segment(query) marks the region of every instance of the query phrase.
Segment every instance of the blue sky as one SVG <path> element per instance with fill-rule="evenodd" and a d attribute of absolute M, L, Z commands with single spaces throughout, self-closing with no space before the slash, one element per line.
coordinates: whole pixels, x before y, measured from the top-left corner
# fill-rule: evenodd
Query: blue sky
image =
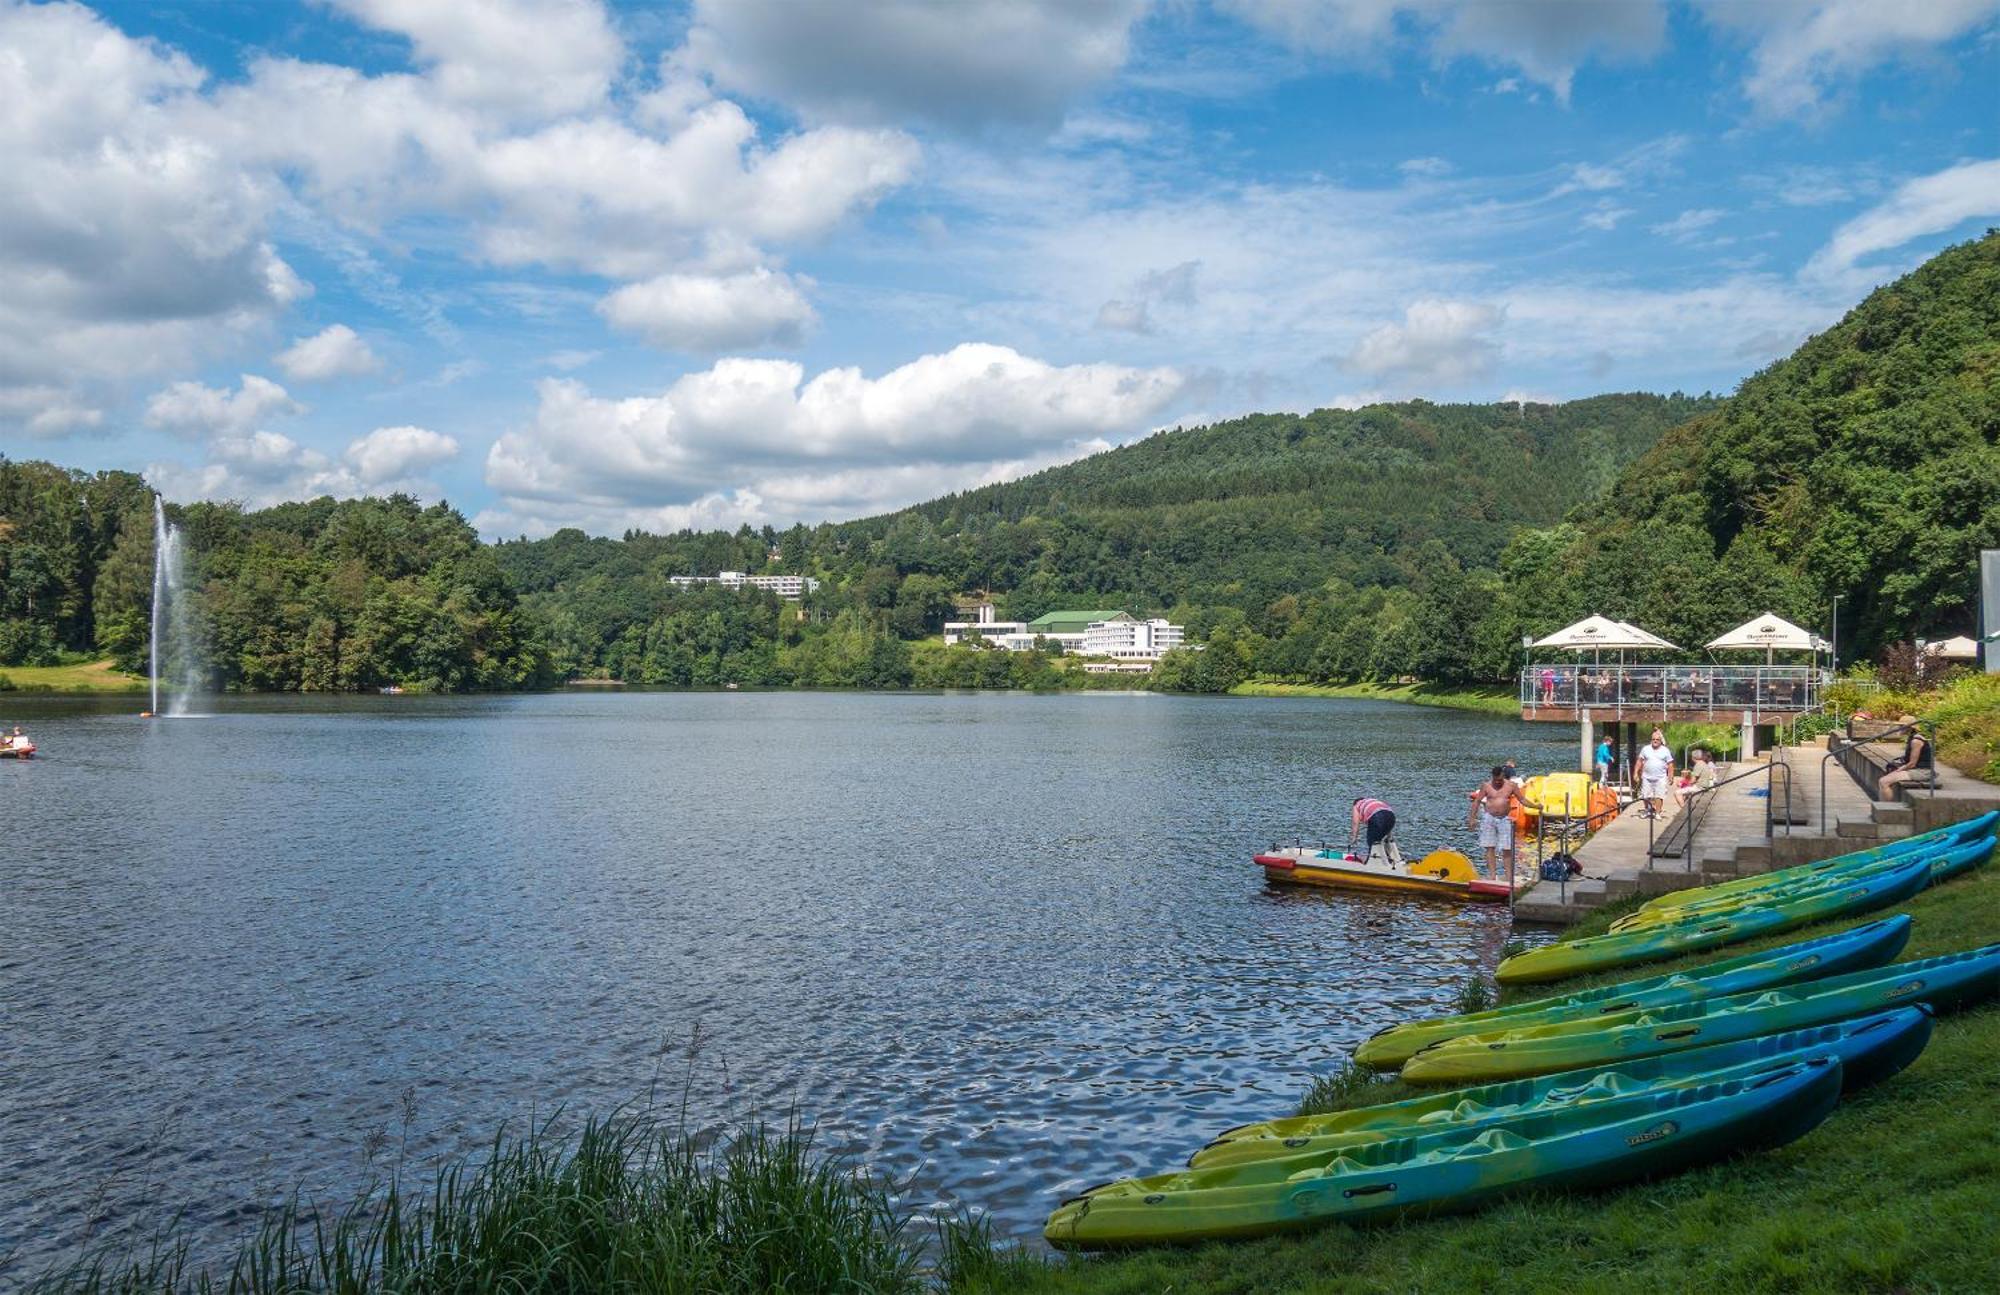
<path fill-rule="evenodd" d="M 597 4 L 596 0 L 212 0 L 84 5 L 0 2 L 0 167 L 21 180 L 0 193 L 0 448 L 78 466 L 140 468 L 172 498 L 278 499 L 405 489 L 462 507 L 488 535 L 814 521 L 864 514 L 1067 459 L 1180 422 L 1389 399 L 1564 399 L 1610 390 L 1726 390 L 1940 247 L 2000 223 L 2000 0 L 1766 0 L 1762 3 L 1542 0 L 700 0 L 684 5 Z"/>

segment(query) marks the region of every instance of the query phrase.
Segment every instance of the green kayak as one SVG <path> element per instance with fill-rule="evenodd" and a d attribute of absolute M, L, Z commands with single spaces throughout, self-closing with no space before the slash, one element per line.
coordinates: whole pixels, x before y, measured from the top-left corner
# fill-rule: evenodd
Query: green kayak
<path fill-rule="evenodd" d="M 1927 885 L 1936 885 L 1988 861 L 1995 847 L 1994 837 L 1983 835 L 1967 843 L 1944 843 L 1927 850 L 1794 881 L 1786 885 L 1715 896 L 1667 909 L 1635 911 L 1613 923 L 1611 931 L 1618 932 L 1714 915 L 1753 904 L 1772 904 L 1784 902 L 1887 871 L 1920 853 L 1932 862 Z"/>
<path fill-rule="evenodd" d="M 1652 898 L 1640 906 L 1639 913 L 1654 913 L 1695 905 L 1711 899 L 1785 887 L 1796 882 L 1862 868 L 1917 851 L 1924 851 L 1939 846 L 1954 846 L 1993 836 L 2000 827 L 2000 810 L 1933 831 L 1808 864 L 1739 878 L 1709 886 L 1673 892 Z"/>
<path fill-rule="evenodd" d="M 1501 983 L 1537 983 L 1681 956 L 1795 928 L 1807 924 L 1866 912 L 1905 900 L 1928 883 L 1929 857 L 1920 854 L 1888 872 L 1849 881 L 1835 888 L 1806 895 L 1790 901 L 1733 909 L 1707 919 L 1699 919 L 1554 943 L 1504 959 L 1494 974 Z"/>
<path fill-rule="evenodd" d="M 1816 1056 L 1746 1078 L 1609 1099 L 1521 1120 L 1506 1128 L 1472 1128 L 1392 1139 L 1343 1149 L 1315 1167 L 1250 1187 L 1156 1192 L 1130 1180 L 1106 1185 L 1065 1202 L 1052 1213 L 1043 1235 L 1057 1249 L 1095 1249 L 1257 1236 L 1341 1222 L 1362 1222 L 1404 1213 L 1467 1209 L 1506 1193 L 1540 1189 L 1583 1189 L 1665 1173 L 1759 1146 L 1778 1145 L 1804 1135 L 1826 1118 L 1840 1097 L 1842 1063 L 1830 1056 Z M 1257 1172 L 1252 1166 L 1207 1172 L 1222 1176 Z"/>
<path fill-rule="evenodd" d="M 1602 1024 L 1586 1022 L 1539 1026 L 1493 1034 L 1464 1036 L 1440 1042 L 1414 1055 L 1401 1070 L 1402 1079 L 1413 1084 L 1466 1084 L 1550 1073 L 1846 1019 L 1923 1001 L 1941 1012 L 2000 992 L 2000 943 L 1975 950 L 1858 972 L 1776 989 L 1757 991 L 1648 1012 Z"/>
<path fill-rule="evenodd" d="M 1900 914 L 1831 935 L 1720 961 L 1681 973 L 1625 982 L 1474 1013 L 1413 1021 L 1385 1028 L 1363 1043 L 1355 1052 L 1355 1061 L 1378 1070 L 1393 1070 L 1421 1049 L 1445 1038 L 1575 1020 L 1600 1019 L 1617 1014 L 1722 996 L 1881 965 L 1896 957 L 1908 940 L 1912 919 Z"/>
<path fill-rule="evenodd" d="M 1256 1162 L 1303 1164 L 1299 1157 L 1325 1156 L 1346 1146 L 1450 1128 L 1489 1127 L 1516 1118 L 1642 1090 L 1696 1084 L 1752 1068 L 1787 1063 L 1809 1055 L 1832 1055 L 1843 1062 L 1844 1091 L 1851 1092 L 1888 1078 L 1914 1061 L 1931 1038 L 1932 1012 L 1921 1004 L 1880 1014 L 1738 1041 L 1577 1069 L 1546 1076 L 1433 1093 L 1382 1104 L 1308 1116 L 1291 1117 L 1238 1127 L 1218 1136 L 1189 1160 L 1190 1169 L 1203 1170 Z M 1169 1178 L 1140 1180 L 1167 1183 Z"/>

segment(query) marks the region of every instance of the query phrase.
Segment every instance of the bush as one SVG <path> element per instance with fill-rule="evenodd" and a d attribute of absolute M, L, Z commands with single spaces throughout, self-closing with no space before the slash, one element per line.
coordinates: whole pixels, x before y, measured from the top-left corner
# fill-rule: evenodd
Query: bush
<path fill-rule="evenodd" d="M 57 647 L 53 633 L 47 625 L 23 620 L 0 620 L 0 665 L 29 666 L 48 666 L 57 664 L 59 659 Z"/>

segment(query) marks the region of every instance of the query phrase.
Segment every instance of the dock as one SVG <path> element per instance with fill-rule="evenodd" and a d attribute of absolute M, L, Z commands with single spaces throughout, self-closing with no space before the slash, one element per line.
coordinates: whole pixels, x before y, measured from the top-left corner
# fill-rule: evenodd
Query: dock
<path fill-rule="evenodd" d="M 1570 926 L 1604 905 L 1636 896 L 1648 897 L 1816 861 L 1941 827 L 2000 807 L 2000 787 L 1974 780 L 1939 763 L 1935 789 L 1908 791 L 1897 801 L 1875 802 L 1837 762 L 1828 761 L 1825 738 L 1718 769 L 1718 782 L 1747 771 L 1753 774 L 1704 794 L 1715 797 L 1699 814 L 1690 844 L 1683 811 L 1650 822 L 1632 805 L 1575 851 L 1585 875 L 1569 882 L 1539 881 L 1513 905 L 1517 921 Z"/>

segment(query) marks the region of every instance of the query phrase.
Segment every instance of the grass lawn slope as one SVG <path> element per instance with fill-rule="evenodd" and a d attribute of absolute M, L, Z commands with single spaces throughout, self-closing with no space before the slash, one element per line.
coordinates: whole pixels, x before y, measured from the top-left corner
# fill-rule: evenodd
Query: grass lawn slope
<path fill-rule="evenodd" d="M 0 670 L 0 691 L 82 693 L 123 692 L 145 692 L 149 686 L 146 678 L 117 671 L 109 660 L 86 663 L 39 667 L 33 666 L 8 666 Z"/>
<path fill-rule="evenodd" d="M 1095 1258 L 1027 1268 L 961 1285 L 965 1290 L 1194 1295 L 1199 1292 L 1402 1291 L 1646 1292 L 1651 1291 L 2000 1291 L 2000 1248 L 1993 1231 L 2000 1195 L 2000 1010 L 1989 1006 L 1941 1019 L 1927 1052 L 1904 1074 L 1847 1100 L 1826 1123 L 1798 1143 L 1655 1182 L 1608 1192 L 1524 1198 L 1477 1214 L 1364 1229 L 1335 1226 L 1302 1237 Z M 1916 918 L 1907 960 L 2000 941 L 2000 867 L 1990 865 L 1899 907 Z M 1725 956 L 1833 932 L 1880 914 L 1734 947 Z M 1399 1084 L 1325 1086 L 1357 1092 L 1349 1105 L 1393 1098 L 1408 1091 Z M 1627 903 L 1574 929 L 1572 938 L 1602 931 Z M 1692 958 L 1624 973 L 1624 978 L 1699 964 Z M 1189 1127 L 1189 1151 L 1217 1130 Z"/>

